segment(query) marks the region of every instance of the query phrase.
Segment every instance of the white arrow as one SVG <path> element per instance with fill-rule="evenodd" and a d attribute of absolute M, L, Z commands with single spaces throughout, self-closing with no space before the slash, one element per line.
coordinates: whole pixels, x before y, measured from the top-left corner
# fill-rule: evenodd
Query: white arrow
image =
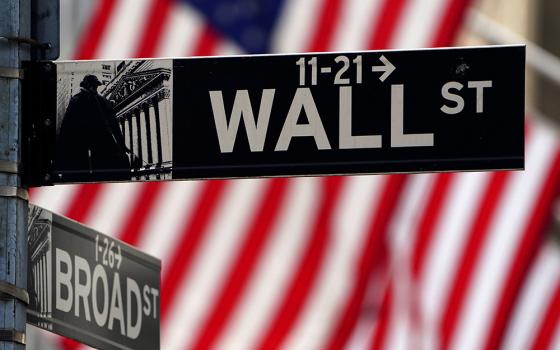
<path fill-rule="evenodd" d="M 380 81 L 383 82 L 389 77 L 396 68 L 386 57 L 382 55 L 379 60 L 385 65 L 381 66 L 373 66 L 372 68 L 372 72 L 383 72 L 385 73 L 379 77 Z"/>

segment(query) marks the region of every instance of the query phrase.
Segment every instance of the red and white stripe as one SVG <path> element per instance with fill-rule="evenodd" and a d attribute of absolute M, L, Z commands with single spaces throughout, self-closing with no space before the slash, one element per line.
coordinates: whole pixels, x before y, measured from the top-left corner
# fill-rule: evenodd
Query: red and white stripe
<path fill-rule="evenodd" d="M 531 283 L 526 276 L 543 241 L 542 232 L 548 217 L 560 174 L 560 142 L 556 134 L 540 126 L 533 126 L 527 137 L 526 170 L 521 172 L 445 174 L 429 175 L 433 178 L 423 197 L 423 203 L 411 210 L 421 214 L 415 218 L 414 230 L 404 226 L 403 230 L 409 234 L 407 248 L 392 252 L 403 256 L 394 260 L 399 266 L 394 268 L 393 285 L 407 287 L 408 292 L 400 302 L 395 288 L 389 288 L 384 307 L 392 311 L 379 322 L 394 325 L 376 329 L 375 341 L 389 349 L 398 348 L 482 348 L 495 349 L 502 345 L 519 299 L 519 291 L 525 283 Z M 409 327 L 400 334 L 395 328 Z M 404 334 L 408 340 L 396 346 L 397 341 L 403 341 Z M 544 318 L 542 313 L 534 317 Z M 396 236 L 403 235 L 397 230 Z M 553 278 L 555 284 L 560 280 Z"/>
<path fill-rule="evenodd" d="M 559 288 L 560 274 L 560 256 L 557 246 L 550 242 L 540 246 L 538 255 L 527 278 L 527 282 L 522 288 L 520 297 L 513 314 L 511 324 L 503 343 L 503 349 L 522 349 L 557 348 L 558 344 L 558 300 L 560 296 Z M 552 346 L 556 340 L 556 347 Z"/>
<path fill-rule="evenodd" d="M 516 344 L 551 348 L 560 344 L 558 329 L 560 306 L 560 285 L 557 266 L 558 249 L 543 243 L 542 233 L 560 174 L 558 137 L 538 125 L 533 125 L 527 136 L 527 171 L 515 173 L 477 173 L 183 182 L 58 186 L 33 190 L 31 201 L 122 239 L 162 259 L 161 336 L 162 349 L 286 349 L 441 348 L 494 348 Z M 467 0 L 288 0 L 274 34 L 273 51 L 282 52 L 401 48 L 451 44 Z M 166 0 L 97 0 L 74 53 L 77 58 L 157 57 L 235 54 L 240 49 L 209 27 L 198 12 L 187 5 Z M 78 347 L 65 341 L 66 349 Z M 533 301 L 533 293 L 543 296 Z M 540 278 L 541 271 L 551 278 Z"/>

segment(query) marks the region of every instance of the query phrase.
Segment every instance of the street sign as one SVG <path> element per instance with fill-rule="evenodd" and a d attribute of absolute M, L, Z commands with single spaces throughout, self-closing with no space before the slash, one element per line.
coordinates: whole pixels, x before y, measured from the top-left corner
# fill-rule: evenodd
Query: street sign
<path fill-rule="evenodd" d="M 30 304 L 27 313 L 27 323 L 101 349 L 159 349 L 160 261 L 124 243 L 39 207 L 30 205 L 28 232 L 28 289 Z"/>
<path fill-rule="evenodd" d="M 54 109 L 36 114 L 34 133 L 42 140 L 40 145 L 31 143 L 31 157 L 41 154 L 49 159 L 35 160 L 31 164 L 42 164 L 31 184 L 83 182 L 315 175 L 514 169 L 524 168 L 524 83 L 525 49 L 522 45 L 491 47 L 432 49 L 408 51 L 380 51 L 150 60 L 58 62 L 48 74 L 48 62 L 38 69 L 44 86 L 49 80 L 53 86 L 42 88 L 50 100 L 39 103 Z"/>

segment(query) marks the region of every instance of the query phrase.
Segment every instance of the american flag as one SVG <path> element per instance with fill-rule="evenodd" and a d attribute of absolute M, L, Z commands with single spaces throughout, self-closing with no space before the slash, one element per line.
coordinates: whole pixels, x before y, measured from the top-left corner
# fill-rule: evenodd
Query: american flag
<path fill-rule="evenodd" d="M 546 236 L 560 180 L 560 140 L 550 127 L 528 119 L 526 130 L 526 170 L 522 172 L 453 173 L 405 175 L 77 185 L 32 189 L 30 201 L 130 243 L 162 260 L 161 291 L 161 349 L 537 349 L 560 348 L 560 249 Z M 89 8 L 71 54 L 75 59 L 211 55 L 247 53 L 321 51 L 452 46 L 470 0 L 459 0 L 93 0 L 62 4 Z M 64 349 L 84 348 L 66 339 L 57 343 Z M 64 32 L 78 16 L 63 16 Z"/>

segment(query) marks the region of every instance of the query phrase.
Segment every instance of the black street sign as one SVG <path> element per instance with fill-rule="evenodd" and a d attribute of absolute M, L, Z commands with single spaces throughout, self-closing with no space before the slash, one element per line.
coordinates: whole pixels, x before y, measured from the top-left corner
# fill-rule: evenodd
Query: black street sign
<path fill-rule="evenodd" d="M 159 349 L 160 339 L 159 311 L 160 299 L 160 261 L 124 243 L 39 207 L 30 205 L 29 213 L 28 248 L 28 289 L 30 304 L 27 313 L 27 323 L 101 349 L 151 350 Z"/>
<path fill-rule="evenodd" d="M 36 95 L 48 111 L 34 114 L 29 154 L 37 168 L 30 182 L 37 184 L 80 182 L 350 174 L 516 169 L 524 167 L 524 83 L 525 49 L 522 45 L 489 47 L 434 49 L 407 51 L 383 51 L 148 60 L 60 62 L 50 70 L 48 63 L 33 67 L 30 73 L 41 78 L 43 88 L 30 88 L 29 99 Z"/>

